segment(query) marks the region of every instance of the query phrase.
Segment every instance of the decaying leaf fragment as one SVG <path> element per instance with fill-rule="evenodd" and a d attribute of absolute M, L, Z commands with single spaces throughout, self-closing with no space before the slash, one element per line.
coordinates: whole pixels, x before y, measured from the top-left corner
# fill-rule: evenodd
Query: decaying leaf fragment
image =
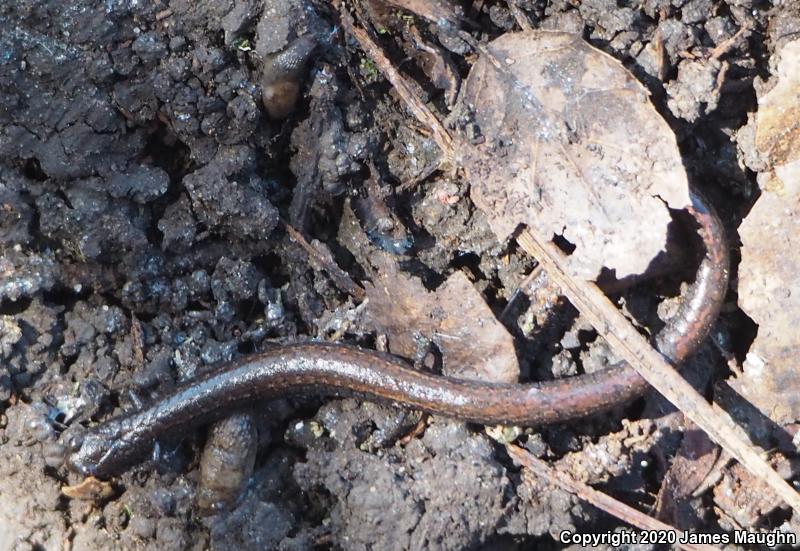
<path fill-rule="evenodd" d="M 657 518 L 674 526 L 685 529 L 691 527 L 696 513 L 689 503 L 695 491 L 704 484 L 716 465 L 721 451 L 708 436 L 689 422 L 680 447 L 662 481 L 657 497 L 656 506 Z"/>
<path fill-rule="evenodd" d="M 100 480 L 92 476 L 89 476 L 76 485 L 68 486 L 63 486 L 61 490 L 64 495 L 70 498 L 86 501 L 97 501 L 110 498 L 114 492 L 113 486 L 109 482 Z"/>
<path fill-rule="evenodd" d="M 797 358 L 800 353 L 800 246 L 800 39 L 784 46 L 777 68 L 778 84 L 760 99 L 756 122 L 756 146 L 760 154 L 765 156 L 769 169 L 759 176 L 762 194 L 739 229 L 742 245 L 742 261 L 739 268 L 739 297 L 742 308 L 760 327 L 744 365 L 744 376 L 732 382 L 733 386 L 775 422 L 783 424 L 800 420 L 800 372 L 797 367 Z"/>
<path fill-rule="evenodd" d="M 436 344 L 442 353 L 445 374 L 459 378 L 498 382 L 518 382 L 519 369 L 512 337 L 497 320 L 481 296 L 463 273 L 457 271 L 433 292 L 427 290 L 420 280 L 402 272 L 394 259 L 379 252 L 372 260 L 379 268 L 372 285 L 365 286 L 368 298 L 367 312 L 372 323 L 388 336 L 392 353 L 414 358 L 420 336 Z"/>
<path fill-rule="evenodd" d="M 531 31 L 504 35 L 487 46 L 492 56 L 483 55 L 473 67 L 466 83 L 465 98 L 485 139 L 479 146 L 464 148 L 462 163 L 469 172 L 473 201 L 490 215 L 494 232 L 503 240 L 521 224 L 531 225 L 546 235 L 561 235 L 577 247 L 572 257 L 574 275 L 594 279 L 604 265 L 621 277 L 644 272 L 652 259 L 665 247 L 670 208 L 681 209 L 689 204 L 687 180 L 674 135 L 649 101 L 646 89 L 616 60 L 585 43 L 579 36 L 556 31 Z"/>
<path fill-rule="evenodd" d="M 800 39 L 785 45 L 781 51 L 777 69 L 778 84 L 759 100 L 756 133 L 756 148 L 763 154 L 767 154 L 777 177 L 785 185 L 793 181 L 795 184 L 800 177 L 800 101 Z"/>

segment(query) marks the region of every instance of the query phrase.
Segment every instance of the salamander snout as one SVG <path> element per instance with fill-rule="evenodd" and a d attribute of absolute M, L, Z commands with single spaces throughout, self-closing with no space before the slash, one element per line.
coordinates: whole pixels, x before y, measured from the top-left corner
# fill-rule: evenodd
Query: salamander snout
<path fill-rule="evenodd" d="M 86 440 L 86 432 L 82 430 L 72 430 L 62 435 L 61 442 L 66 449 L 65 465 L 71 470 L 85 476 L 93 475 L 92 467 L 93 463 L 90 452 L 91 446 L 83 447 Z"/>
<path fill-rule="evenodd" d="M 76 432 L 65 436 L 64 442 L 67 448 L 67 454 L 65 465 L 71 470 L 84 476 L 103 476 L 104 466 L 109 460 L 115 445 L 109 436 L 96 431 L 92 432 Z"/>

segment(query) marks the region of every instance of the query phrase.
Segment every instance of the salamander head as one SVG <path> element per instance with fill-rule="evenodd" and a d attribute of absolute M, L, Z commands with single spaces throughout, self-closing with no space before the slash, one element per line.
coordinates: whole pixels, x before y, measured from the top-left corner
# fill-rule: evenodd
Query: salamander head
<path fill-rule="evenodd" d="M 85 476 L 93 476 L 99 478 L 107 478 L 120 473 L 129 465 L 136 452 L 129 450 L 124 438 L 120 438 L 115 430 L 108 430 L 108 426 L 104 425 L 83 433 L 77 432 L 67 436 L 66 443 L 69 454 L 66 459 L 66 466 L 71 470 Z"/>

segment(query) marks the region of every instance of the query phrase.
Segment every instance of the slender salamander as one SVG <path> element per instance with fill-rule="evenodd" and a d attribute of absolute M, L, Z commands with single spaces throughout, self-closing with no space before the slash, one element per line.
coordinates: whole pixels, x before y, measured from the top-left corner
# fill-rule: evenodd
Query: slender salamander
<path fill-rule="evenodd" d="M 283 346 L 230 363 L 186 384 L 146 409 L 114 418 L 72 438 L 69 444 L 68 466 L 77 472 L 102 478 L 118 474 L 145 456 L 159 437 L 180 432 L 210 422 L 258 400 L 310 393 L 334 396 L 352 396 L 375 401 L 395 403 L 437 414 L 487 424 L 540 425 L 584 416 L 604 410 L 640 396 L 650 387 L 637 372 L 624 362 L 601 371 L 552 381 L 523 384 L 505 384 L 460 380 L 417 371 L 392 356 L 343 344 L 309 343 Z M 710 332 L 727 290 L 729 261 L 727 246 L 721 222 L 702 198 L 693 193 L 691 212 L 698 225 L 705 251 L 694 281 L 684 292 L 678 312 L 655 338 L 658 349 L 675 364 L 679 364 L 697 349 Z"/>

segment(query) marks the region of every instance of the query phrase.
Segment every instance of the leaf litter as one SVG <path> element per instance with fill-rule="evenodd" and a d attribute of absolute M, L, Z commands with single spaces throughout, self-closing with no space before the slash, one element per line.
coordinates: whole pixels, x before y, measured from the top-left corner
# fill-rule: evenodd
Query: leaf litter
<path fill-rule="evenodd" d="M 796 361 L 800 348 L 797 329 L 800 324 L 800 257 L 796 254 L 800 244 L 800 39 L 783 46 L 776 73 L 778 83 L 759 99 L 759 107 L 755 122 L 755 145 L 759 155 L 764 156 L 765 166 L 758 178 L 762 193 L 740 227 L 742 260 L 739 270 L 739 297 L 741 307 L 760 327 L 743 365 L 743 375 L 731 382 L 732 386 L 776 423 L 782 425 L 800 420 L 800 380 Z"/>
<path fill-rule="evenodd" d="M 495 316 L 473 284 L 463 272 L 456 272 L 433 291 L 428 291 L 420 280 L 401 271 L 396 261 L 386 253 L 376 253 L 372 263 L 378 264 L 378 272 L 366 289 L 368 300 L 367 313 L 373 325 L 389 337 L 389 346 L 393 353 L 412 358 L 420 351 L 421 339 L 437 346 L 442 354 L 444 373 L 457 378 L 512 383 L 518 381 L 519 367 L 512 337 Z"/>
<path fill-rule="evenodd" d="M 513 4 L 512 3 L 509 7 L 518 19 L 522 20 L 523 17 L 527 22 L 527 15 L 518 8 Z M 425 2 L 416 2 L 418 3 L 410 2 L 394 2 L 395 5 L 399 5 L 401 6 L 411 4 L 426 5 Z M 728 2 L 731 4 L 732 8 L 731 8 L 735 15 L 739 18 L 738 13 L 735 12 L 736 9 L 739 9 L 739 5 L 737 5 L 742 3 L 743 2 L 736 2 L 737 6 L 734 9 L 733 4 L 733 2 Z M 582 31 L 583 28 L 583 23 L 581 20 L 578 26 Z M 686 15 L 685 11 L 689 11 L 688 10 L 684 10 L 684 14 L 681 15 L 681 17 L 685 17 Z M 587 23 L 588 25 L 591 20 L 592 19 L 587 19 Z M 715 19 L 724 19 L 724 17 L 718 17 Z M 649 14 L 650 16 L 655 17 L 655 15 L 653 14 Z M 662 17 L 662 18 L 667 16 L 664 15 L 660 16 Z M 625 33 L 621 33 L 621 35 L 627 34 Z M 513 10 L 516 8 L 516 12 Z M 777 172 L 777 170 L 776 170 L 772 172 Z M 167 11 L 172 11 L 170 10 L 164 10 Z M 669 21 L 674 21 L 672 20 L 666 20 Z M 723 16 L 725 15 L 723 12 Z M 477 295 L 477 291 L 475 294 Z M 762 326 L 763 328 L 763 323 Z M 160 529 L 159 532 L 161 531 Z"/>

